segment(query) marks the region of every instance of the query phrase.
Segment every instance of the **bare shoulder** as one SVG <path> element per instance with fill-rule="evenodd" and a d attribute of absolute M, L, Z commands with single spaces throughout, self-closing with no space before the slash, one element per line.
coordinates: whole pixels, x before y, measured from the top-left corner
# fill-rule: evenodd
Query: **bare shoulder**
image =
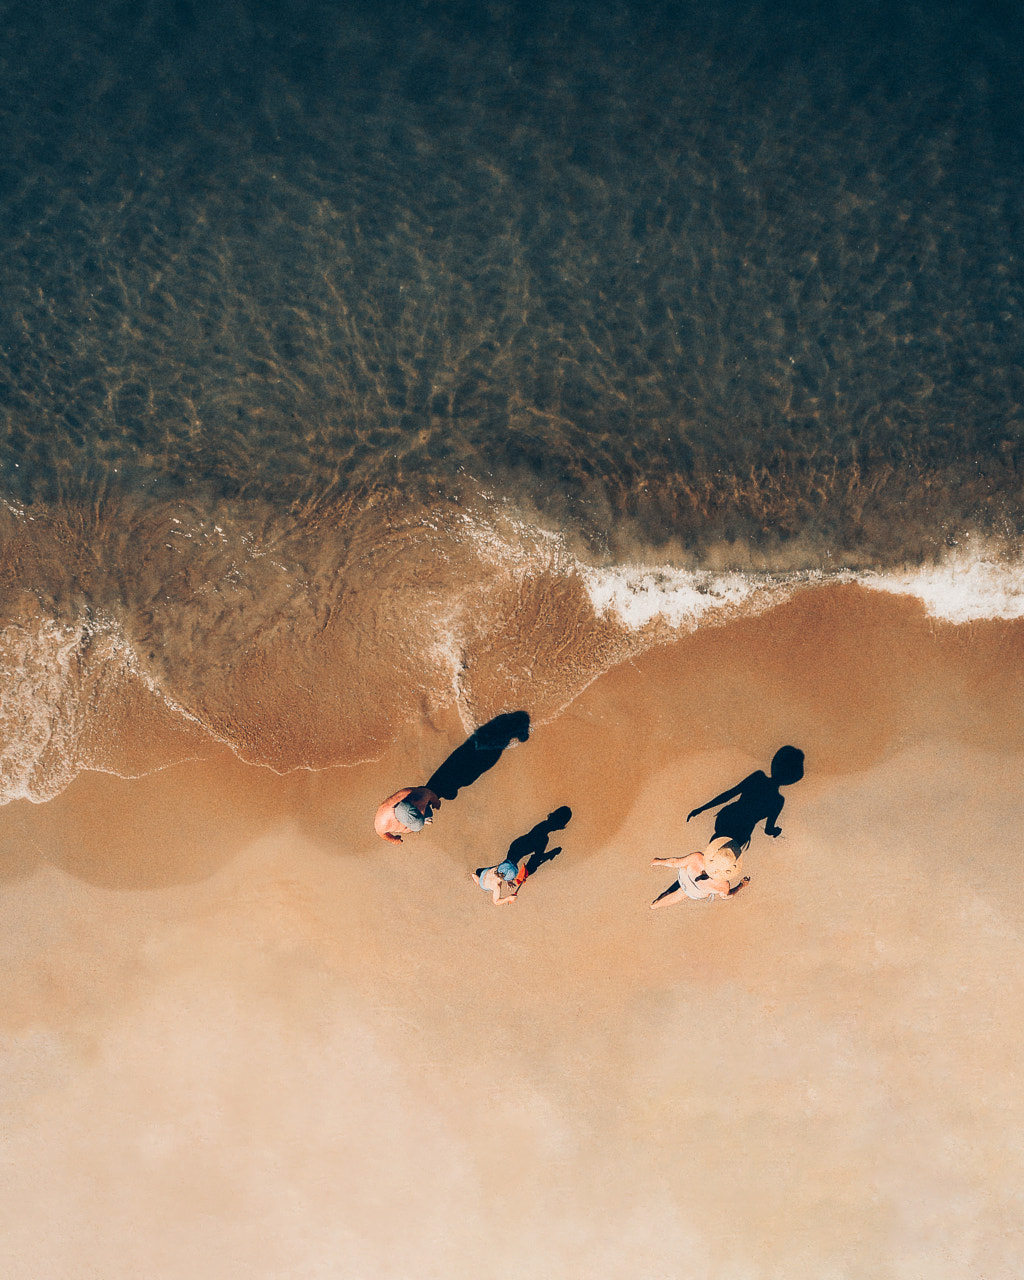
<path fill-rule="evenodd" d="M 401 789 L 383 801 L 380 807 L 392 806 L 412 794 L 413 788 L 406 787 Z"/>

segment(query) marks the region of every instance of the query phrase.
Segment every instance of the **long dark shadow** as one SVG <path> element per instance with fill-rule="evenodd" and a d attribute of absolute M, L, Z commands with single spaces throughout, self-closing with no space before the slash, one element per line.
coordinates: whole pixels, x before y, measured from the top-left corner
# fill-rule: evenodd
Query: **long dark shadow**
<path fill-rule="evenodd" d="M 539 867 L 552 860 L 563 851 L 561 846 L 549 849 L 547 845 L 551 832 L 563 830 L 572 818 L 572 810 L 567 806 L 562 806 L 549 814 L 545 820 L 535 825 L 530 831 L 514 840 L 509 847 L 506 860 L 517 863 L 527 859 L 527 873 L 532 876 Z"/>
<path fill-rule="evenodd" d="M 785 802 L 779 788 L 799 782 L 804 773 L 804 752 L 794 746 L 784 746 L 778 750 L 772 760 L 770 776 L 759 770 L 749 775 L 734 786 L 693 811 L 687 816 L 687 821 L 706 810 L 725 805 L 716 815 L 714 837 L 727 836 L 743 848 L 748 844 L 758 823 L 764 821 L 766 834 L 774 837 L 782 833 L 776 822 Z"/>
<path fill-rule="evenodd" d="M 425 785 L 441 799 L 453 800 L 462 788 L 469 786 L 494 765 L 512 741 L 527 742 L 530 730 L 530 717 L 524 710 L 499 715 L 480 727 L 440 765 Z"/>

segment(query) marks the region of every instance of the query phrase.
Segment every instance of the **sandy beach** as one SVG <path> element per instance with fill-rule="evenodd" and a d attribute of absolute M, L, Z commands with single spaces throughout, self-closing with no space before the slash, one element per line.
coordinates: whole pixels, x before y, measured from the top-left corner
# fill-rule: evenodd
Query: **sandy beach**
<path fill-rule="evenodd" d="M 686 1280 L 1011 1280 L 1024 1257 L 1022 1048 L 1024 879 L 1019 855 L 1024 771 L 1024 624 L 938 624 L 914 600 L 843 586 L 806 591 L 765 615 L 698 632 L 610 671 L 440 810 L 432 828 L 393 851 L 372 834 L 375 805 L 398 786 L 422 782 L 466 736 L 455 711 L 408 727 L 383 759 L 356 767 L 276 775 L 219 752 L 132 781 L 88 772 L 48 805 L 15 802 L 3 812 L 4 1274 L 10 1280 L 333 1278 L 376 1280 L 585 1277 Z M 745 860 L 752 881 L 733 901 L 647 910 L 672 877 L 649 860 L 699 849 L 711 833 L 710 813 L 686 824 L 687 813 L 768 760 L 786 742 L 806 752 L 806 778 L 786 790 L 779 841 L 756 833 Z M 563 850 L 525 883 L 516 906 L 497 911 L 467 877 L 562 804 L 574 817 L 550 842 Z"/>
<path fill-rule="evenodd" d="M 1024 212 L 1020 6 L 959 0 L 907 5 L 604 0 L 192 3 L 6 5 L 0 63 L 0 945 L 0 1280 L 1020 1280 L 1024 1275 L 1024 504 Z M 716 796 L 766 769 L 784 746 L 803 752 L 805 775 L 785 788 L 780 833 L 754 830 L 735 897 L 650 908 L 677 880 L 656 858 L 687 859 L 713 839 Z M 374 833 L 384 797 L 434 781 L 443 796 L 434 824 L 396 849 Z M 532 870 L 511 907 L 493 903 L 474 875 L 530 848 Z"/>

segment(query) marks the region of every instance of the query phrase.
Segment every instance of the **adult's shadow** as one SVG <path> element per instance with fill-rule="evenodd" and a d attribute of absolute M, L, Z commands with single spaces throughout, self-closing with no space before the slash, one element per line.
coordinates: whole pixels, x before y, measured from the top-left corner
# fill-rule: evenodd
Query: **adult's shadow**
<path fill-rule="evenodd" d="M 804 751 L 788 744 L 779 749 L 772 759 L 770 776 L 759 770 L 747 776 L 737 784 L 690 813 L 686 822 L 704 811 L 724 805 L 715 818 L 714 837 L 726 836 L 743 848 L 749 844 L 756 826 L 763 820 L 767 834 L 774 836 L 781 834 L 777 821 L 785 803 L 780 788 L 800 781 L 804 775 Z"/>
<path fill-rule="evenodd" d="M 524 710 L 498 715 L 480 727 L 442 763 L 425 785 L 441 799 L 453 800 L 462 788 L 470 785 L 495 764 L 512 741 L 527 742 L 530 729 L 530 717 Z"/>
<path fill-rule="evenodd" d="M 547 847 L 551 832 L 565 829 L 572 817 L 572 809 L 568 806 L 561 806 L 525 834 L 512 841 L 505 859 L 518 864 L 524 859 L 528 859 L 527 872 L 532 875 L 545 863 L 554 859 L 562 850 L 560 846 L 551 849 Z"/>

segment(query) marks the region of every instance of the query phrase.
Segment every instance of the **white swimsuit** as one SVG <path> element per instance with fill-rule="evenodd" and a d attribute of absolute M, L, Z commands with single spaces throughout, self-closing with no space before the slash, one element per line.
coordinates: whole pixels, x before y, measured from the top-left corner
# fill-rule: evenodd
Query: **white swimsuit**
<path fill-rule="evenodd" d="M 678 883 L 689 898 L 696 900 L 706 900 L 718 897 L 718 894 L 709 889 L 709 878 L 696 879 L 693 872 L 687 867 L 679 868 Z M 731 891 L 743 880 L 742 858 L 738 856 L 731 876 L 727 880 Z M 704 875 L 702 870 L 698 875 Z"/>
<path fill-rule="evenodd" d="M 691 870 L 685 867 L 679 869 L 678 878 L 678 883 L 689 898 L 696 900 L 706 900 L 718 896 L 709 889 L 709 880 L 706 878 L 696 881 Z"/>

